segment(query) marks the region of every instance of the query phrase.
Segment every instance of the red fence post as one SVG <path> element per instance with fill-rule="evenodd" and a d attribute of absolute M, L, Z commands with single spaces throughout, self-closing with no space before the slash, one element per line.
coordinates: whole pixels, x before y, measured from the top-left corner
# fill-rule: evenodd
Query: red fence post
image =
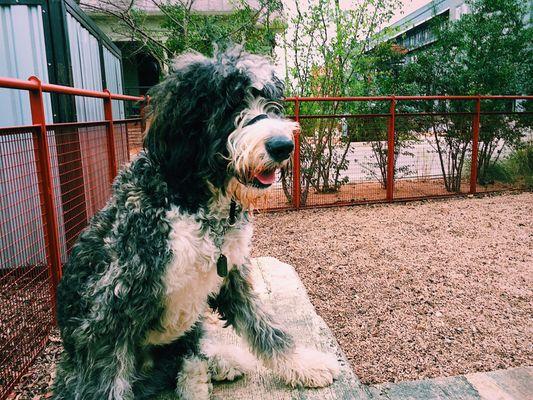
<path fill-rule="evenodd" d="M 475 113 L 473 119 L 473 126 L 472 133 L 473 131 L 472 144 L 471 172 L 470 177 L 470 194 L 475 194 L 477 187 L 477 171 L 478 163 L 479 141 L 480 124 L 481 104 L 481 99 L 479 96 L 476 100 L 476 108 Z"/>
<path fill-rule="evenodd" d="M 40 178 L 40 195 L 43 206 L 43 220 L 44 236 L 47 255 L 50 261 L 48 267 L 51 280 L 51 286 L 52 308 L 54 323 L 56 319 L 56 295 L 57 285 L 61 276 L 61 259 L 59 234 L 53 188 L 53 177 L 50 159 L 50 153 L 47 134 L 45 113 L 41 81 L 37 77 L 33 76 L 28 79 L 37 83 L 38 88 L 29 91 L 32 120 L 32 125 L 38 125 L 36 132 L 36 142 L 37 172 Z"/>
<path fill-rule="evenodd" d="M 114 179 L 118 172 L 117 160 L 116 159 L 115 141 L 113 121 L 112 104 L 111 94 L 109 90 L 105 89 L 104 91 L 107 95 L 107 97 L 103 99 L 104 103 L 104 116 L 107 123 L 107 133 L 108 151 L 108 155 L 110 174 L 110 182 L 112 183 Z"/>
<path fill-rule="evenodd" d="M 293 206 L 295 209 L 299 209 L 301 205 L 301 192 L 300 185 L 301 181 L 300 158 L 300 127 L 298 130 L 294 132 L 294 143 L 293 170 L 293 181 L 292 194 Z M 295 121 L 299 123 L 300 103 L 297 97 L 295 100 Z"/>
<path fill-rule="evenodd" d="M 391 100 L 390 109 L 390 114 L 388 130 L 387 141 L 387 168 L 386 191 L 386 198 L 390 203 L 393 199 L 394 187 L 394 166 L 395 152 L 394 154 L 395 146 L 395 118 L 396 100 L 394 95 Z"/>

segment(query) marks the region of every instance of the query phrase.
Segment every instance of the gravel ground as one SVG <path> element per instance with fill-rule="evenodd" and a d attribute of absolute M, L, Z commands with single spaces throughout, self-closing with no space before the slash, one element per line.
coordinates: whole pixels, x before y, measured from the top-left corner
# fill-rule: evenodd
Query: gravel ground
<path fill-rule="evenodd" d="M 49 343 L 41 354 L 36 358 L 35 363 L 31 366 L 29 370 L 23 377 L 12 394 L 8 396 L 7 400 L 43 400 L 51 398 L 52 394 L 51 390 L 53 381 L 55 377 L 55 365 L 59 358 L 62 348 L 58 330 L 54 329 L 51 333 Z"/>
<path fill-rule="evenodd" d="M 294 266 L 299 273 L 318 312 L 331 328 L 354 367 L 356 373 L 365 384 L 467 373 L 533 364 L 533 323 L 533 193 L 480 198 L 314 210 L 257 215 L 254 242 L 254 256 L 273 256 Z M 9 400 L 37 400 L 50 398 L 55 365 L 61 348 L 58 336 L 54 331 L 50 343 L 21 382 Z"/>
<path fill-rule="evenodd" d="M 332 329 L 363 383 L 378 383 L 466 373 L 533 364 L 533 200 L 533 193 L 480 198 L 343 208 L 337 208 L 258 215 L 256 222 L 253 256 L 273 256 L 294 266 L 300 275 L 318 312 Z"/>

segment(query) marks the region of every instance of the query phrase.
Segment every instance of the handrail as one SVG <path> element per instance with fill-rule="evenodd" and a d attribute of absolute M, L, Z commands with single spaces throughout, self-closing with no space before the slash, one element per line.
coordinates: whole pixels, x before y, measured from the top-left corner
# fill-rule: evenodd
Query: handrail
<path fill-rule="evenodd" d="M 481 95 L 477 96 L 467 95 L 460 96 L 456 95 L 430 95 L 426 96 L 357 96 L 335 97 L 324 96 L 310 97 L 299 97 L 297 96 L 287 97 L 283 100 L 292 102 L 296 101 L 301 102 L 324 101 L 390 101 L 394 99 L 399 100 L 475 100 L 479 99 L 484 100 L 533 100 L 533 95 Z"/>
<path fill-rule="evenodd" d="M 354 96 L 334 97 L 326 96 L 304 97 L 295 96 L 287 97 L 283 100 L 288 101 L 310 102 L 315 101 L 389 101 L 393 99 L 400 100 L 417 100 L 421 101 L 426 100 L 475 100 L 479 99 L 484 100 L 533 100 L 533 95 L 426 95 L 421 96 Z M 109 98 L 110 95 L 112 100 L 118 100 L 141 101 L 145 100 L 145 96 L 135 96 L 113 93 L 109 94 L 103 91 L 97 91 L 47 83 L 41 83 L 42 92 L 57 93 L 98 98 Z M 36 82 L 29 80 L 23 80 L 14 78 L 0 77 L 0 87 L 24 90 L 36 90 L 40 87 Z"/>
<path fill-rule="evenodd" d="M 304 97 L 295 96 L 287 97 L 283 100 L 288 101 L 310 102 L 313 101 L 389 101 L 393 99 L 400 100 L 417 100 L 421 101 L 426 100 L 475 100 L 479 99 L 484 100 L 533 100 L 533 95 L 431 95 L 423 96 L 356 96 L 334 97 L 326 96 Z M 115 100 L 144 101 L 146 96 L 135 96 L 111 93 L 110 94 L 105 91 L 96 91 L 46 83 L 42 83 L 41 86 L 43 92 L 66 94 L 98 98 L 110 98 Z M 22 90 L 37 90 L 39 86 L 37 82 L 5 77 L 0 77 L 0 87 L 17 89 Z"/>
<path fill-rule="evenodd" d="M 140 101 L 145 101 L 145 96 L 134 96 L 112 93 L 105 91 L 97 91 L 77 88 L 47 83 L 42 83 L 40 86 L 38 82 L 32 80 L 23 80 L 14 78 L 0 77 L 0 87 L 22 90 L 39 90 L 39 85 L 43 92 L 64 94 L 97 98 L 117 100 Z"/>

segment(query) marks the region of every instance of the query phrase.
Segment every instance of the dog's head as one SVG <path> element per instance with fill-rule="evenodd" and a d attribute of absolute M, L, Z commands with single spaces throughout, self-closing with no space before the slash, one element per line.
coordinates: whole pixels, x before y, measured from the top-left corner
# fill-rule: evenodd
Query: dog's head
<path fill-rule="evenodd" d="M 283 83 L 276 77 L 273 67 L 265 57 L 246 53 L 238 46 L 209 58 L 193 52 L 181 56 L 175 61 L 174 70 L 166 79 L 152 90 L 152 120 L 144 143 L 149 155 L 160 164 L 162 173 L 176 201 L 186 208 L 193 209 L 208 202 L 215 192 L 233 195 L 244 203 L 274 183 L 277 170 L 285 167 L 293 149 L 293 131 L 298 127 L 297 123 L 283 118 L 280 103 L 283 93 Z"/>

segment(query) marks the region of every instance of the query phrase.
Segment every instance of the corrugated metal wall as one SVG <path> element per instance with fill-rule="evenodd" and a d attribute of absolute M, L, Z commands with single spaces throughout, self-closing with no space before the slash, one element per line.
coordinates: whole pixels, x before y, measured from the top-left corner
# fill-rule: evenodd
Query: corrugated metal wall
<path fill-rule="evenodd" d="M 106 83 L 107 89 L 114 93 L 123 93 L 121 60 L 105 47 L 103 47 L 104 62 Z M 113 119 L 121 119 L 125 118 L 124 107 L 124 101 L 114 100 L 112 101 L 113 115 Z"/>
<path fill-rule="evenodd" d="M 14 244 L 0 256 L 0 268 L 6 268 L 36 264 L 45 260 L 44 251 L 35 253 L 28 260 L 28 253 L 25 248 L 27 242 L 19 240 L 27 237 L 29 242 L 36 243 L 41 236 L 43 227 L 40 215 L 39 197 L 36 179 L 36 165 L 31 134 L 27 134 L 22 141 L 20 136 L 9 135 L 0 135 L 0 151 L 7 156 L 0 158 L 0 179 L 3 193 L 0 193 L 0 209 L 8 211 L 0 214 L 0 237 Z M 0 6 L 0 61 L 0 76 L 5 76 L 26 79 L 32 75 L 38 76 L 43 82 L 48 82 L 48 72 L 41 6 L 32 6 Z M 0 89 L 0 104 L 2 108 L 0 115 L 0 126 L 28 125 L 32 123 L 28 92 L 8 89 Z M 52 112 L 49 94 L 44 94 L 46 120 L 52 123 Z M 57 172 L 57 157 L 54 151 L 55 138 L 51 137 L 52 169 Z M 60 224 L 63 216 L 61 204 L 57 204 L 57 212 Z M 59 195 L 59 178 L 55 177 L 55 196 Z M 24 220 L 20 220 L 21 210 L 25 211 Z M 24 189 L 20 191 L 21 184 Z"/>
<path fill-rule="evenodd" d="M 98 40 L 86 29 L 67 11 L 67 21 L 70 52 L 72 66 L 73 86 L 79 88 L 101 91 L 103 90 L 102 84 L 101 65 L 99 46 Z M 104 119 L 103 104 L 103 100 L 76 96 L 75 100 L 77 117 L 78 122 L 96 121 Z"/>
<path fill-rule="evenodd" d="M 26 79 L 34 74 L 44 82 L 48 82 L 48 71 L 43 27 L 42 10 L 40 6 L 15 5 L 17 6 L 0 6 L 0 76 L 4 76 L 22 79 Z M 0 103 L 2 110 L 0 114 L 0 126 L 7 126 L 26 125 L 31 123 L 30 109 L 27 91 L 22 91 L 0 89 Z M 51 121 L 52 113 L 49 93 L 44 96 L 47 120 Z"/>
<path fill-rule="evenodd" d="M 45 253 L 37 254 L 38 259 L 28 259 L 25 243 L 40 239 L 43 227 L 40 212 L 38 186 L 35 180 L 36 164 L 31 133 L 22 138 L 20 134 L 16 137 L 10 134 L 0 135 L 0 151 L 5 157 L 0 157 L 0 182 L 2 189 L 0 196 L 0 209 L 8 211 L 0 214 L 0 237 L 14 245 L 0 255 L 0 269 L 32 264 L 44 261 Z M 0 5 L 0 76 L 26 79 L 33 74 L 45 82 L 49 82 L 48 65 L 46 54 L 47 45 L 43 27 L 43 15 L 41 5 Z M 72 15 L 67 11 L 66 17 L 71 66 L 74 87 L 102 91 L 103 87 L 102 76 L 104 72 L 108 88 L 113 92 L 122 93 L 122 72 L 120 59 L 103 46 L 104 59 L 101 61 L 99 40 Z M 30 104 L 27 91 L 0 89 L 0 127 L 26 125 L 31 124 Z M 75 97 L 77 122 L 99 121 L 104 119 L 103 103 L 101 99 Z M 61 199 L 61 187 L 57 149 L 57 138 L 53 129 L 49 133 L 49 141 L 55 199 Z M 57 201 L 57 213 L 63 257 L 66 253 L 64 225 L 64 215 L 61 201 Z M 88 154 L 95 132 L 82 132 L 79 137 L 81 154 Z M 44 94 L 47 124 L 53 124 L 52 108 L 49 94 Z M 114 119 L 124 118 L 124 107 L 122 102 L 114 102 Z M 92 167 L 90 160 L 81 160 L 84 177 Z M 91 196 L 85 186 L 85 198 Z M 98 128 L 105 131 L 105 124 Z M 24 190 L 20 190 L 22 180 Z M 19 215 L 24 215 L 23 221 Z"/>

